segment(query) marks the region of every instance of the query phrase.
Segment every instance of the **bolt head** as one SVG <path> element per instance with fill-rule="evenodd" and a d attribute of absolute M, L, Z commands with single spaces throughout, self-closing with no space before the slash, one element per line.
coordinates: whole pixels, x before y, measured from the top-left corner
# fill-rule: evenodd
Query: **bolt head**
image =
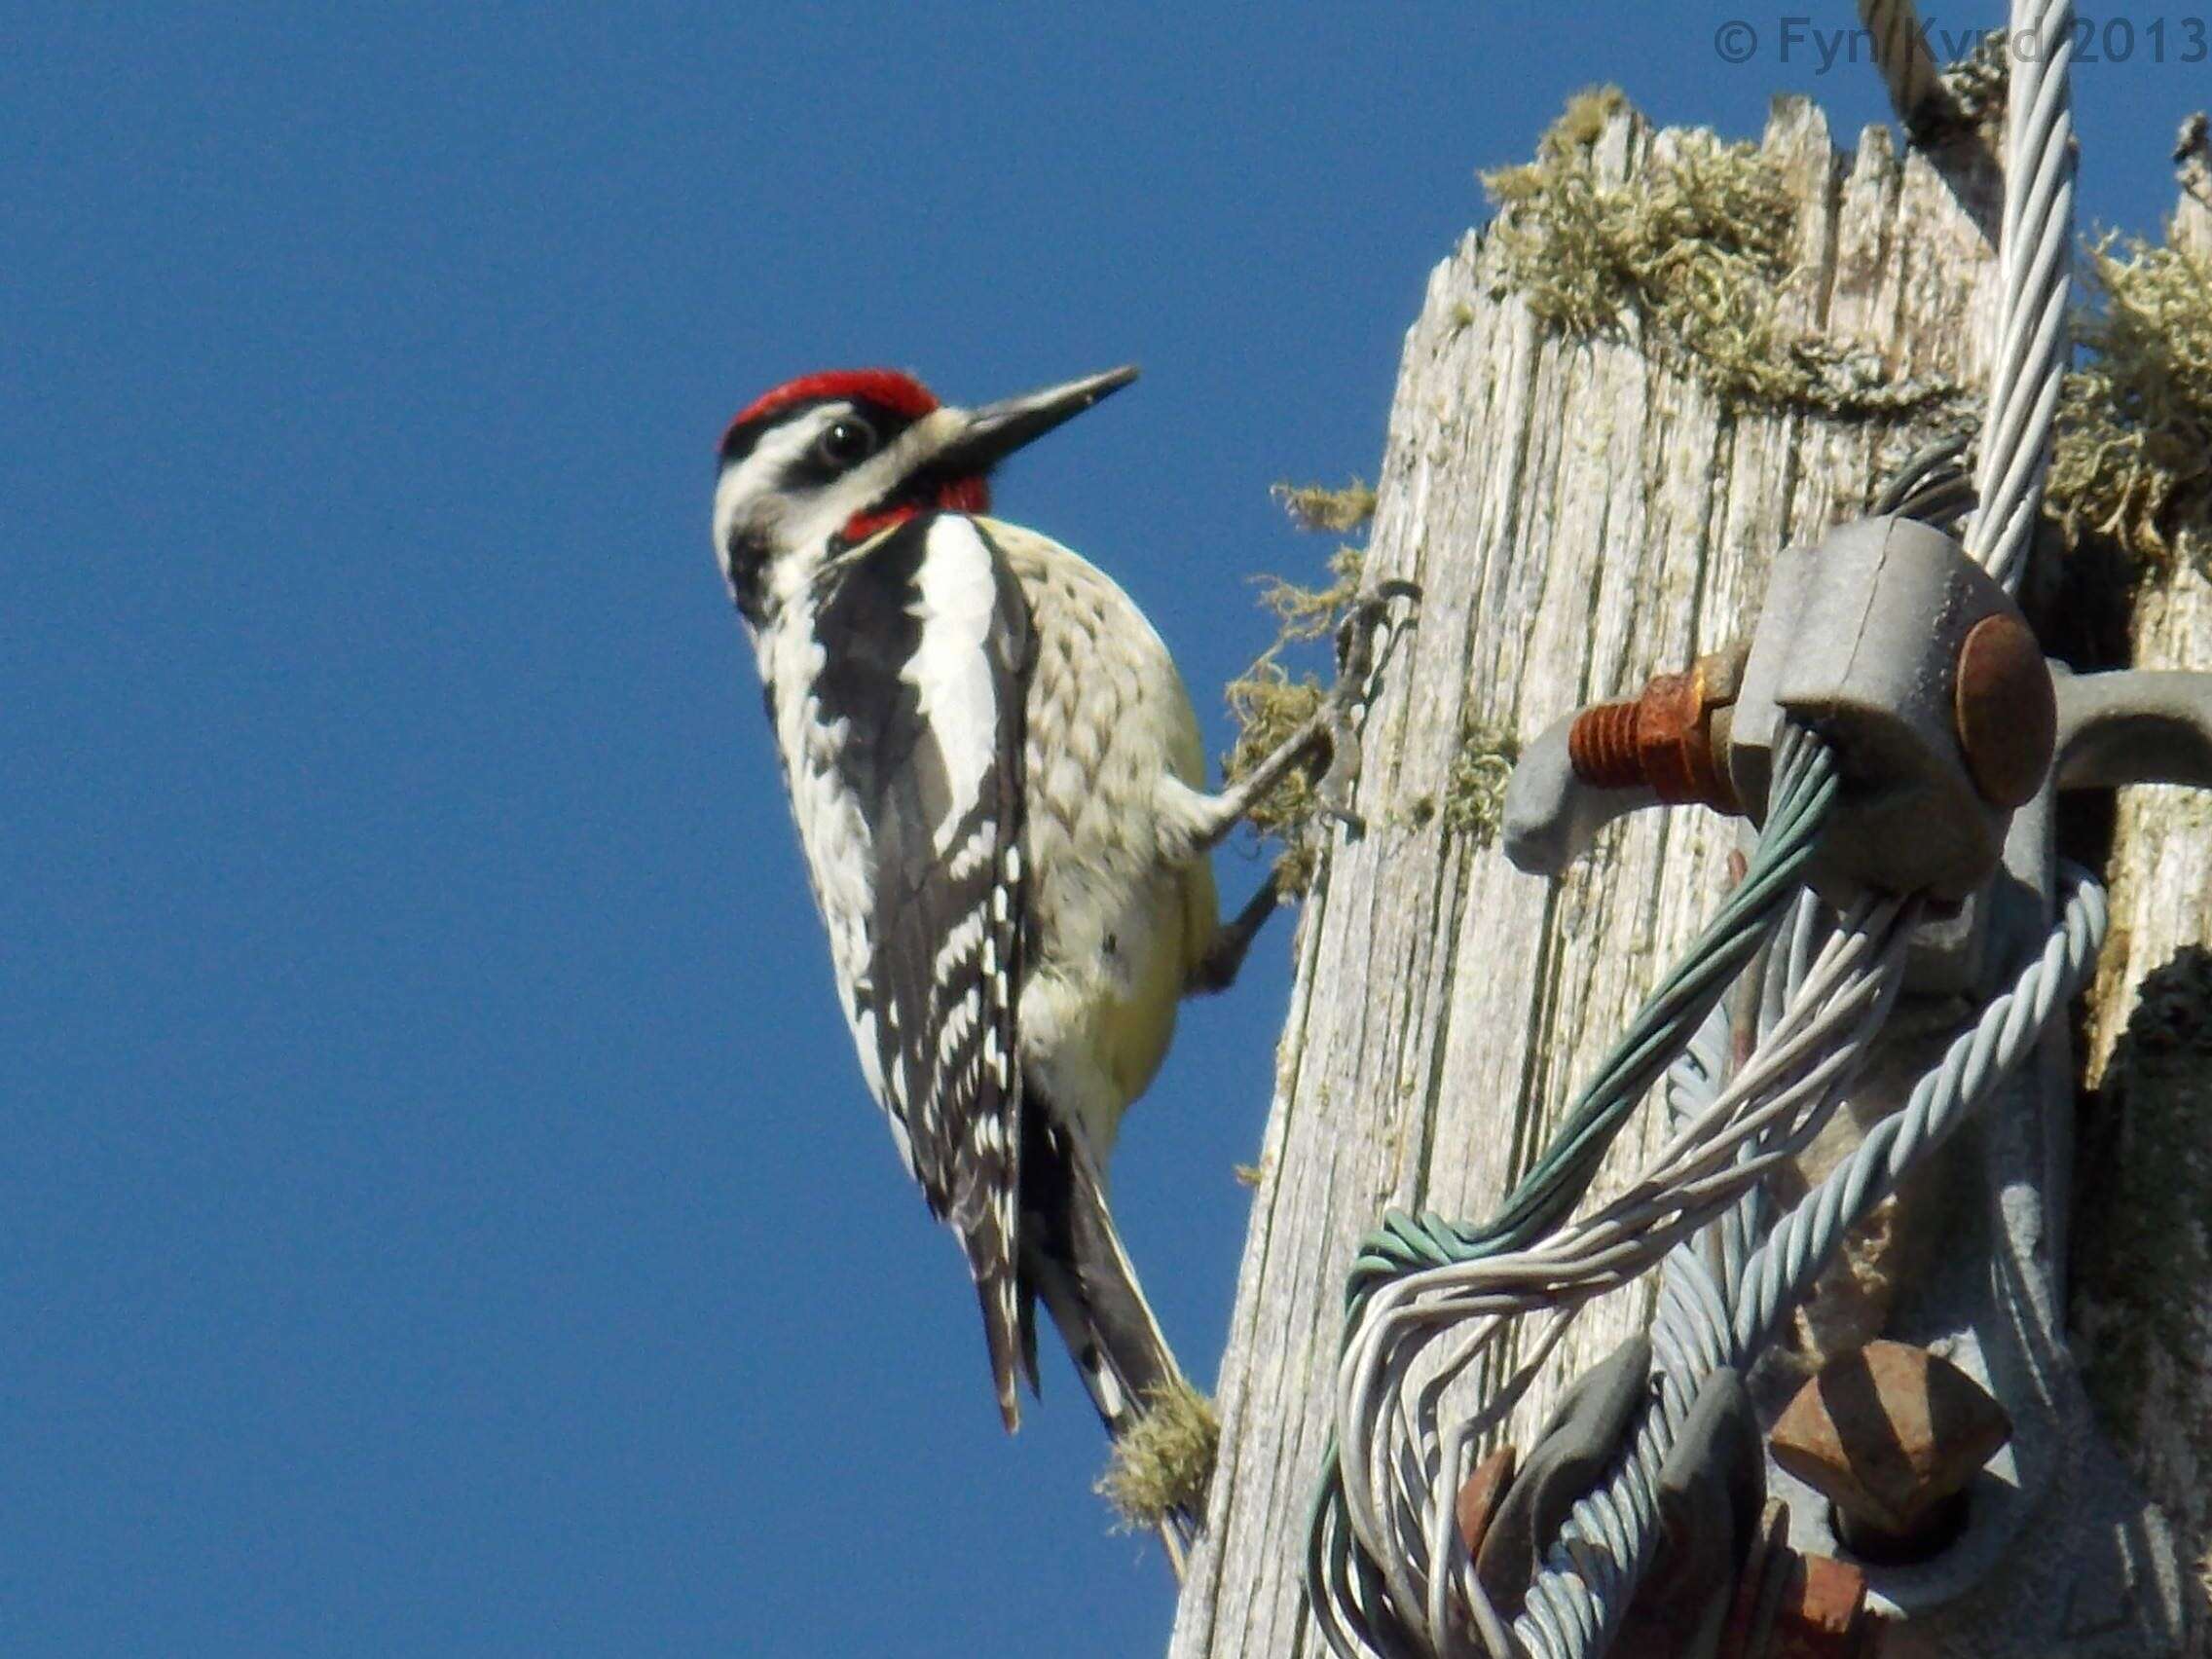
<path fill-rule="evenodd" d="M 1674 803 L 1700 802 L 1729 813 L 1737 810 L 1732 788 L 1714 753 L 1711 723 L 1713 714 L 1732 701 L 1735 689 L 1730 683 L 1724 697 L 1718 693 L 1728 665 L 1722 658 L 1704 658 L 1686 674 L 1653 676 L 1637 705 L 1636 742 L 1641 771 L 1662 801 Z"/>
<path fill-rule="evenodd" d="M 1878 1650 L 1884 1622 L 1866 1608 L 1867 1582 L 1862 1570 L 1852 1565 L 1824 1555 L 1805 1555 L 1782 1602 L 1763 1659 L 1868 1659 Z"/>
<path fill-rule="evenodd" d="M 1875 1534 L 1902 1540 L 1936 1517 L 2010 1437 L 2011 1424 L 2003 1407 L 1958 1366 L 1913 1345 L 1878 1340 L 1833 1359 L 1800 1390 L 1776 1423 L 1769 1440 L 1776 1463 L 1830 1499 L 1848 1520 Z"/>
<path fill-rule="evenodd" d="M 1968 769 L 1977 792 L 1991 804 L 2009 812 L 2028 802 L 2041 788 L 2053 756 L 2056 728 L 2055 694 L 2040 644 L 2017 613 L 1999 612 L 1983 617 L 1968 633 L 1959 649 L 1954 696 L 1955 725 Z"/>

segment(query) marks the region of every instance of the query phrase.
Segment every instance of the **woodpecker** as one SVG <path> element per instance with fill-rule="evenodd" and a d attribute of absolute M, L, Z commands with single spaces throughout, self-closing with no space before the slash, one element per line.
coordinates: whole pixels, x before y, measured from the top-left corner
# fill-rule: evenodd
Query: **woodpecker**
<path fill-rule="evenodd" d="M 1207 793 L 1200 735 L 1188 692 L 1162 640 L 1120 585 L 1049 537 L 990 516 L 989 475 L 1000 461 L 1134 380 L 1124 368 L 972 410 L 946 406 L 911 376 L 884 369 L 826 372 L 778 386 L 737 414 L 720 442 L 712 534 L 720 567 L 756 651 L 777 748 L 861 1070 L 930 1209 L 957 1235 L 977 1291 L 997 1402 L 1008 1429 L 1018 1426 L 1017 1376 L 1036 1388 L 1034 1305 L 1042 1297 L 1111 1436 L 1119 1438 L 1181 1374 L 1113 1225 L 1105 1171 L 1123 1115 L 1160 1068 L 1183 995 L 1227 987 L 1277 899 L 1272 879 L 1224 925 L 1207 854 L 1292 766 L 1333 745 L 1338 760 L 1350 756 L 1349 712 L 1366 670 L 1344 678 L 1311 722 L 1232 788 Z"/>

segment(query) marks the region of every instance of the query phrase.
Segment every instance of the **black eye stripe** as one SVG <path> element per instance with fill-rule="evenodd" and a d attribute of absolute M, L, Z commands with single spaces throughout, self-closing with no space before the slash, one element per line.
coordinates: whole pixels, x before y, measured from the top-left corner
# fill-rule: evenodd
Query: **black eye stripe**
<path fill-rule="evenodd" d="M 723 441 L 719 463 L 725 467 L 742 461 L 753 454 L 762 437 L 768 432 L 805 419 L 809 413 L 831 404 L 849 407 L 876 432 L 879 448 L 889 446 L 899 435 L 914 424 L 916 417 L 901 413 L 873 400 L 850 397 L 825 397 L 781 407 L 771 416 L 732 427 Z"/>

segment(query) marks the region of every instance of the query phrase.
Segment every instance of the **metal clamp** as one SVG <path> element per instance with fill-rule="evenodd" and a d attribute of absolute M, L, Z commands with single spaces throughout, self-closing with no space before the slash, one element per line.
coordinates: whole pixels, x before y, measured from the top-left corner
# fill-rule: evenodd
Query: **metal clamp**
<path fill-rule="evenodd" d="M 1615 818 L 1653 805 L 1692 801 L 1762 819 L 1776 738 L 1785 714 L 1817 725 L 1842 755 L 1848 787 L 1815 880 L 1965 899 L 1995 871 L 2009 817 L 2051 775 L 2061 791 L 2156 782 L 2212 787 L 2212 673 L 2124 671 L 2080 677 L 2045 660 L 2013 604 L 1950 538 L 1911 519 L 1888 517 L 1843 526 L 1818 548 L 1781 555 L 1751 642 L 1700 659 L 1687 674 L 1656 676 L 1641 697 L 1564 716 L 1525 749 L 1505 796 L 1502 846 L 1517 868 L 1556 876 Z"/>
<path fill-rule="evenodd" d="M 1791 549 L 1777 561 L 1728 728 L 1730 778 L 1754 820 L 1762 817 L 1776 744 L 1787 717 L 1814 725 L 1837 749 L 1848 783 L 1814 871 L 1815 886 L 1965 898 L 1995 872 L 2010 812 L 2034 796 L 2048 769 L 2055 737 L 2055 706 L 2041 649 L 2010 597 L 1951 538 L 1916 520 L 1886 516 L 1840 527 L 1817 550 Z"/>

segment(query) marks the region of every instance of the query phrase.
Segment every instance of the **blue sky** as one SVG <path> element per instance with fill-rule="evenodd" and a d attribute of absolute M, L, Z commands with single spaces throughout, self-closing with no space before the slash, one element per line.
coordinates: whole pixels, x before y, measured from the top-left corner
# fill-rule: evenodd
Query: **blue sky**
<path fill-rule="evenodd" d="M 1088 1494 L 1102 1446 L 1063 1360 L 1017 1440 L 1000 1432 L 960 1259 L 903 1178 L 849 1053 L 744 648 L 706 546 L 712 443 L 732 409 L 794 372 L 888 361 L 972 401 L 1133 359 L 1146 380 L 1009 468 L 1000 504 L 1116 571 L 1177 648 L 1220 752 L 1219 687 L 1267 639 L 1247 576 L 1316 569 L 1329 544 L 1285 529 L 1266 486 L 1375 470 L 1399 346 L 1430 267 L 1485 210 L 1473 169 L 1521 157 L 1570 90 L 1613 78 L 1657 117 L 1756 132 L 1772 90 L 1814 91 L 1849 129 L 1881 113 L 1870 74 L 1780 55 L 1778 17 L 1748 66 L 1717 60 L 1713 14 L 1620 7 L 1014 7 L 922 1 L 871 7 L 8 8 L 0 14 L 0 519 L 8 533 L 0 796 L 0 1639 L 12 1655 L 1157 1653 L 1173 1613 L 1164 1568 Z M 1126 1232 L 1170 1333 L 1201 1378 L 1218 1359 L 1247 1211 L 1231 1167 L 1256 1151 L 1287 979 L 1281 924 L 1232 997 L 1192 1008 L 1168 1070 L 1129 1121 L 1116 1184 Z M 2081 73 L 2089 211 L 2144 228 L 2167 200 L 2163 152 L 2202 72 L 2140 60 Z M 1261 866 L 1231 852 L 1222 878 L 1235 903 Z"/>

